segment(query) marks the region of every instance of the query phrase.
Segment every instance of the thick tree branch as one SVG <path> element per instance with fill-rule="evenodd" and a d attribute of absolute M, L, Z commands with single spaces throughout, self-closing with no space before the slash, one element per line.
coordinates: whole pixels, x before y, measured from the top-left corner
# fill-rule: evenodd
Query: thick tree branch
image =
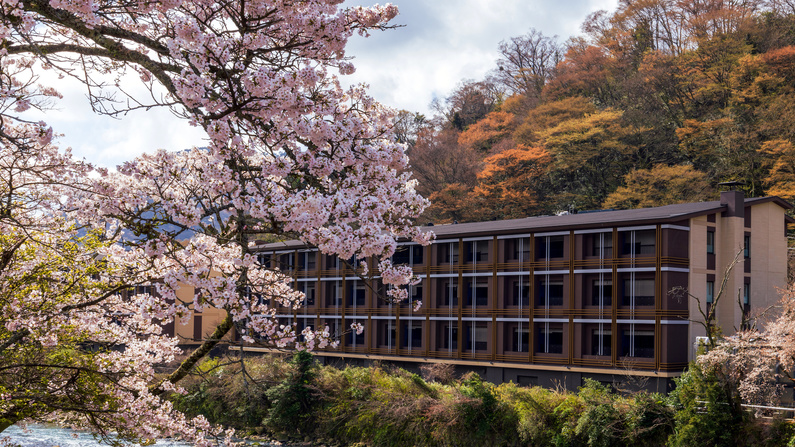
<path fill-rule="evenodd" d="M 156 384 L 150 387 L 150 392 L 154 395 L 160 395 L 165 391 L 161 386 L 167 381 L 175 384 L 190 373 L 196 364 L 214 348 L 229 331 L 233 326 L 232 316 L 228 313 L 225 319 L 217 326 L 215 330 L 187 359 L 182 362 L 177 370 Z"/>

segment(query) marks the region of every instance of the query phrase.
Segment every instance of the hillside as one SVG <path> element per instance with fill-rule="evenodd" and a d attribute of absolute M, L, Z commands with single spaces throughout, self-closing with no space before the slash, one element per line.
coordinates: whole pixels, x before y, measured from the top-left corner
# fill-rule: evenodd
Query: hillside
<path fill-rule="evenodd" d="M 403 140 L 409 144 L 412 167 L 421 192 L 433 202 L 422 221 L 439 222 L 490 220 L 602 208 L 633 208 L 716 198 L 718 182 L 743 180 L 746 196 L 778 195 L 788 200 L 795 199 L 795 73 L 795 4 L 783 2 L 678 2 L 670 0 L 622 1 L 617 11 L 593 13 L 582 25 L 584 36 L 561 41 L 536 30 L 504 40 L 499 47 L 501 57 L 486 79 L 463 81 L 449 97 L 434 104 L 435 118 L 403 112 L 398 123 Z"/>

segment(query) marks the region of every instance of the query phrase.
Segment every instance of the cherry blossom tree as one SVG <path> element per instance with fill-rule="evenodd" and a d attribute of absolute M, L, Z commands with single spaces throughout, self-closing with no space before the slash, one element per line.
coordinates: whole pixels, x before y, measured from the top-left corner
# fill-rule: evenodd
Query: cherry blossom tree
<path fill-rule="evenodd" d="M 0 67 L 4 81 L 1 99 L 8 104 L 0 118 L 26 128 L 32 155 L 59 156 L 51 146 L 52 130 L 44 123 L 26 123 L 22 114 L 40 98 L 53 101 L 59 97 L 53 86 L 36 87 L 38 71 L 47 70 L 82 81 L 95 111 L 119 117 L 133 109 L 163 107 L 207 132 L 206 147 L 175 152 L 157 151 L 123 164 L 116 171 L 98 170 L 98 175 L 87 176 L 87 168 L 64 157 L 65 170 L 50 198 L 57 205 L 31 211 L 89 227 L 88 239 L 77 239 L 71 227 L 58 230 L 79 252 L 79 259 L 59 258 L 68 272 L 93 271 L 100 261 L 106 273 L 82 274 L 83 281 L 102 283 L 94 293 L 49 294 L 40 298 L 54 306 L 43 314 L 56 338 L 41 345 L 58 349 L 70 333 L 56 315 L 81 321 L 71 347 L 87 340 L 118 348 L 81 353 L 94 360 L 96 395 L 109 400 L 96 411 L 55 406 L 23 415 L 30 418 L 53 411 L 98 429 L 111 428 L 129 437 L 143 439 L 179 433 L 200 443 L 211 430 L 202 419 L 190 421 L 174 413 L 163 399 L 203 356 L 235 327 L 245 342 L 309 349 L 333 343 L 324 328 L 308 328 L 296 335 L 294 327 L 279 325 L 270 302 L 297 307 L 303 297 L 291 287 L 288 275 L 258 263 L 254 243 L 257 237 L 295 238 L 343 259 L 376 257 L 377 272 L 359 272 L 378 276 L 391 287 L 388 299 L 401 300 L 407 295 L 404 286 L 414 280 L 410 269 L 389 262 L 399 237 L 427 244 L 431 237 L 412 225 L 427 204 L 415 191 L 403 146 L 394 141 L 393 115 L 368 96 L 363 85 L 343 89 L 336 75 L 353 73 L 354 68 L 344 51 L 349 36 L 389 28 L 388 21 L 398 13 L 393 5 L 339 9 L 340 0 L 306 0 L 114 2 L 100 1 L 23 0 L 0 5 Z M 214 332 L 167 377 L 155 383 L 151 365 L 168 361 L 176 354 L 175 341 L 160 335 L 158 322 L 185 321 L 209 306 L 228 312 Z M 7 307 L 4 349 L 20 346 L 17 337 L 32 341 L 31 328 L 12 324 L 19 309 Z M 155 284 L 156 292 L 123 298 L 111 292 L 132 283 Z M 47 256 L 45 248 L 63 245 L 50 240 L 26 255 L 35 263 Z M 146 89 L 147 95 L 137 95 L 127 82 L 133 73 Z M 187 286 L 196 290 L 192 301 L 179 301 L 176 291 Z"/>
<path fill-rule="evenodd" d="M 795 320 L 795 290 L 791 286 L 783 295 L 779 308 L 775 312 L 776 316 L 758 328 L 738 332 L 736 335 L 724 338 L 716 348 L 703 355 L 699 356 L 697 360 L 702 366 L 718 372 L 721 379 L 740 395 L 744 402 L 768 405 L 775 404 L 782 396 L 782 384 L 795 382 Z"/>

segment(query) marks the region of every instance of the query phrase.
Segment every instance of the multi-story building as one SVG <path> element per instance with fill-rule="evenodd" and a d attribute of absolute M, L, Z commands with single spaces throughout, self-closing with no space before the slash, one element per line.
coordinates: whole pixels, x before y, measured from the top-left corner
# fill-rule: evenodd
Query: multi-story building
<path fill-rule="evenodd" d="M 717 323 L 726 335 L 740 326 L 743 315 L 774 304 L 786 282 L 786 211 L 793 207 L 777 197 L 745 199 L 740 191 L 722 192 L 721 200 L 632 210 L 590 212 L 499 221 L 432 226 L 426 229 L 436 233 L 436 241 L 426 248 L 412 243 L 401 243 L 392 261 L 411 265 L 421 281 L 410 288 L 408 301 L 397 305 L 388 301 L 378 278 L 364 278 L 347 263 L 294 241 L 261 245 L 260 261 L 294 275 L 296 287 L 307 295 L 300 310 L 279 309 L 280 318 L 301 328 L 328 326 L 335 334 L 342 334 L 340 348 L 319 353 L 327 358 L 341 357 L 350 362 L 380 359 L 405 363 L 450 362 L 463 368 L 476 369 L 490 381 L 550 385 L 557 381 L 572 389 L 586 376 L 605 382 L 622 382 L 632 379 L 647 380 L 647 388 L 665 391 L 671 378 L 677 376 L 693 357 L 695 338 L 704 335 L 696 297 L 704 307 L 713 305 L 723 277 L 727 276 L 726 291 L 717 308 Z M 365 331 L 358 335 L 345 330 L 355 321 L 364 325 Z M 740 262 L 726 274 L 726 269 L 739 253 Z M 411 310 L 417 299 L 424 303 L 418 311 Z"/>

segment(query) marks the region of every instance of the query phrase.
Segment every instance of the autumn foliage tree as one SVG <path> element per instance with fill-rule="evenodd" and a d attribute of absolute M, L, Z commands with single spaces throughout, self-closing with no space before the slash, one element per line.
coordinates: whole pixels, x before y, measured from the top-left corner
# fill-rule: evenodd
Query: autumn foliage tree
<path fill-rule="evenodd" d="M 672 166 L 658 165 L 650 169 L 634 170 L 627 174 L 624 179 L 625 185 L 619 187 L 605 199 L 602 207 L 612 209 L 626 209 L 652 207 L 678 203 L 698 202 L 712 198 L 713 194 L 705 174 L 695 170 L 692 166 Z"/>
<path fill-rule="evenodd" d="M 36 343 L 57 349 L 88 349 L 80 340 L 100 342 L 98 354 L 79 353 L 88 363 L 79 367 L 96 379 L 93 407 L 37 405 L 37 389 L 6 376 L 5 389 L 28 386 L 27 392 L 1 402 L 2 428 L 28 416 L 44 419 L 69 415 L 69 421 L 102 432 L 117 431 L 127 438 L 142 440 L 163 436 L 182 436 L 202 444 L 211 430 L 202 420 L 188 421 L 174 411 L 164 397 L 234 327 L 244 342 L 309 349 L 335 343 L 324 328 L 306 328 L 299 335 L 292 326 L 279 326 L 272 303 L 296 307 L 302 296 L 291 287 L 289 276 L 258 263 L 252 242 L 262 234 L 297 239 L 345 259 L 374 257 L 383 283 L 395 285 L 383 299 L 402 300 L 413 277 L 409 268 L 392 266 L 389 260 L 399 236 L 427 244 L 429 237 L 412 225 L 427 203 L 415 192 L 403 146 L 395 141 L 393 115 L 368 96 L 363 86 L 343 89 L 334 73 L 349 74 L 355 69 L 345 56 L 346 40 L 353 34 L 388 28 L 387 22 L 398 13 L 394 6 L 339 9 L 335 0 L 232 2 L 175 1 L 163 3 L 73 2 L 24 1 L 0 6 L 2 46 L 0 57 L 3 131 L 20 125 L 27 140 L 24 157 L 59 157 L 50 146 L 53 132 L 45 123 L 27 123 L 23 114 L 41 96 L 58 99 L 54 86 L 35 87 L 41 67 L 82 81 L 95 110 L 118 117 L 135 108 L 165 107 L 207 133 L 206 147 L 174 153 L 160 150 L 129 161 L 113 171 L 55 170 L 63 176 L 55 195 L 59 214 L 90 229 L 99 242 L 92 245 L 78 239 L 70 246 L 90 252 L 80 254 L 73 266 L 89 288 L 97 259 L 134 276 L 120 282 L 152 284 L 151 293 L 132 294 L 127 307 L 116 294 L 100 291 L 77 309 L 83 295 L 50 293 L 40 299 L 53 305 L 41 308 L 52 334 L 44 343 L 27 320 L 15 318 L 20 306 L 14 301 L 3 307 L 2 368 L 9 373 L 20 371 L 15 356 Z M 155 382 L 151 365 L 172 359 L 177 350 L 173 337 L 159 337 L 159 323 L 183 322 L 209 306 L 225 310 L 227 315 L 207 339 L 164 379 Z M 125 73 L 134 73 L 150 94 L 115 100 L 135 91 L 114 81 Z M 50 365 L 63 381 L 76 380 L 63 357 Z M 36 189 L 31 189 L 30 212 L 47 215 Z M 186 286 L 196 290 L 192 300 L 180 301 L 175 292 Z M 12 213 L 1 216 L 25 232 L 28 226 Z M 88 328 L 79 337 L 70 333 L 72 318 Z M 13 237 L 4 241 L 6 253 L 18 244 Z M 25 256 L 42 263 L 36 248 Z M 47 169 L 35 169 L 32 173 L 46 179 Z M 123 334 L 113 323 L 118 320 L 127 325 Z M 80 167 L 64 159 L 62 165 Z"/>
<path fill-rule="evenodd" d="M 674 184 L 698 177 L 697 187 L 706 191 L 727 180 L 743 181 L 747 196 L 776 195 L 793 198 L 790 152 L 795 136 L 791 123 L 795 117 L 795 11 L 789 1 L 748 2 L 646 0 L 620 2 L 613 11 L 596 11 L 582 23 L 582 36 L 571 37 L 561 46 L 538 30 L 504 40 L 499 46 L 500 58 L 488 78 L 512 95 L 455 121 L 454 106 L 444 111 L 443 127 L 461 132 L 456 151 L 474 148 L 480 150 L 477 180 L 456 181 L 470 190 L 465 195 L 458 186 L 454 195 L 446 194 L 448 215 L 455 214 L 452 197 L 461 197 L 460 206 L 472 209 L 471 204 L 484 197 L 472 211 L 456 214 L 475 220 L 521 215 L 511 203 L 517 197 L 502 192 L 516 190 L 516 182 L 496 180 L 486 159 L 507 152 L 506 158 L 518 162 L 522 148 L 541 148 L 553 159 L 542 176 L 531 175 L 521 180 L 523 191 L 532 191 L 541 207 L 528 206 L 523 213 L 572 211 L 599 208 L 610 194 L 632 198 L 620 205 L 611 198 L 611 206 L 639 206 L 671 204 L 676 194 L 657 194 L 647 199 L 639 197 L 653 192 L 639 188 L 635 177 L 652 172 L 644 181 L 664 182 L 672 192 L 680 189 Z M 461 104 L 477 90 L 478 81 L 468 81 L 453 92 L 448 104 Z M 427 190 L 429 195 L 447 188 L 446 184 Z M 682 170 L 683 181 L 677 180 L 675 170 Z M 697 201 L 703 195 L 684 195 Z"/>

